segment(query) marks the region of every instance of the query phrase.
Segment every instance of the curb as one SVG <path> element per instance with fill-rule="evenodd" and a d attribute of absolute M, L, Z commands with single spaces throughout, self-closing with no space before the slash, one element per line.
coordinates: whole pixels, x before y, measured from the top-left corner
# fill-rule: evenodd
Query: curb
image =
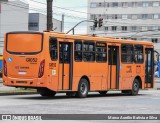
<path fill-rule="evenodd" d="M 0 96 L 4 96 L 15 95 L 26 95 L 39 94 L 36 92 L 7 92 L 3 93 L 0 93 Z"/>

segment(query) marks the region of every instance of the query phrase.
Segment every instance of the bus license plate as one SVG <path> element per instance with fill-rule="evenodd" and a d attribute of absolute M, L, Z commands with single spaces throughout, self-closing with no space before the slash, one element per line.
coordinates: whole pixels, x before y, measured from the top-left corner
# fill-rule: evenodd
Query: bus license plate
<path fill-rule="evenodd" d="M 27 73 L 25 72 L 19 71 L 21 72 L 17 72 L 21 75 L 25 75 Z"/>

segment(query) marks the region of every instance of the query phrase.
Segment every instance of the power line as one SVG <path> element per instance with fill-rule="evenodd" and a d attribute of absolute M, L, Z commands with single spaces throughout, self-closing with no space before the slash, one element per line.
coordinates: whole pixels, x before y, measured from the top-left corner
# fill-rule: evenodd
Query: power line
<path fill-rule="evenodd" d="M 2 2 L 4 4 L 17 7 L 25 9 L 29 10 L 28 9 L 35 11 L 41 12 L 46 14 L 46 11 L 42 9 L 34 8 L 32 7 L 28 8 L 21 6 L 17 6 L 20 4 L 15 5 L 15 4 L 6 3 Z M 75 19 L 85 19 L 87 18 L 78 17 L 71 15 L 69 15 L 65 14 L 66 17 L 69 17 Z M 65 13 L 57 13 L 53 12 L 53 14 L 61 16 L 61 15 Z"/>
<path fill-rule="evenodd" d="M 70 9 L 57 6 L 53 6 L 53 7 L 66 10 L 74 12 L 82 13 L 85 14 L 83 13 L 88 14 L 92 14 L 90 13 L 85 12 L 74 10 Z M 29 0 L 31 1 L 45 5 L 46 5 L 46 3 L 40 2 L 33 0 Z"/>

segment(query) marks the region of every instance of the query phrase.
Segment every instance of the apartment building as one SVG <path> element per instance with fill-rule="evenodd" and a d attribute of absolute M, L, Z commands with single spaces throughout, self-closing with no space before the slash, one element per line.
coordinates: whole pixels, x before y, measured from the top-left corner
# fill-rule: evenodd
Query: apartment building
<path fill-rule="evenodd" d="M 155 44 L 156 49 L 160 49 L 159 47 L 160 45 L 157 45 L 157 43 L 160 44 L 160 0 L 88 0 L 88 18 L 89 20 L 93 20 L 97 19 L 98 20 L 102 18 L 103 20 L 103 26 L 101 27 L 94 27 L 93 23 L 88 23 L 87 28 L 88 35 L 89 34 L 96 34 L 100 36 L 107 36 L 126 39 L 139 40 L 151 41 L 155 43 L 156 45 Z"/>

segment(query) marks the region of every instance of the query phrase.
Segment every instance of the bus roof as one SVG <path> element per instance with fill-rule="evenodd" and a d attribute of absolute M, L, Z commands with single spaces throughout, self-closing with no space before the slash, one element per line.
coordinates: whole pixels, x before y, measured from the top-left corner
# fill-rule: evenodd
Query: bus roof
<path fill-rule="evenodd" d="M 17 32 L 9 32 L 6 34 L 18 34 L 22 33 L 22 34 L 26 33 L 33 34 L 31 33 L 35 34 L 39 34 L 37 33 L 42 34 L 43 32 L 45 36 L 46 35 L 53 37 L 52 36 L 54 37 L 61 38 L 73 39 L 82 40 L 86 40 L 101 41 L 105 41 L 113 43 L 123 43 L 136 44 L 149 45 L 153 45 L 153 43 L 152 42 L 144 41 L 130 40 L 126 39 L 128 40 L 121 39 L 117 39 L 113 37 L 101 37 L 89 35 L 71 35 L 60 32 L 51 32 L 53 31 L 49 32 L 48 31 L 42 32 L 26 31 L 19 31 Z"/>
<path fill-rule="evenodd" d="M 48 34 L 47 35 L 52 37 L 53 35 L 53 37 L 62 38 L 74 39 L 81 40 L 88 40 L 101 41 L 105 41 L 113 43 L 127 43 L 138 44 L 153 45 L 153 44 L 152 42 L 144 41 L 130 40 L 126 39 L 128 40 L 121 39 L 117 39 L 113 37 L 102 37 L 94 36 L 96 37 L 89 35 L 71 35 L 63 33 L 51 32 L 44 32 L 44 34 Z"/>

